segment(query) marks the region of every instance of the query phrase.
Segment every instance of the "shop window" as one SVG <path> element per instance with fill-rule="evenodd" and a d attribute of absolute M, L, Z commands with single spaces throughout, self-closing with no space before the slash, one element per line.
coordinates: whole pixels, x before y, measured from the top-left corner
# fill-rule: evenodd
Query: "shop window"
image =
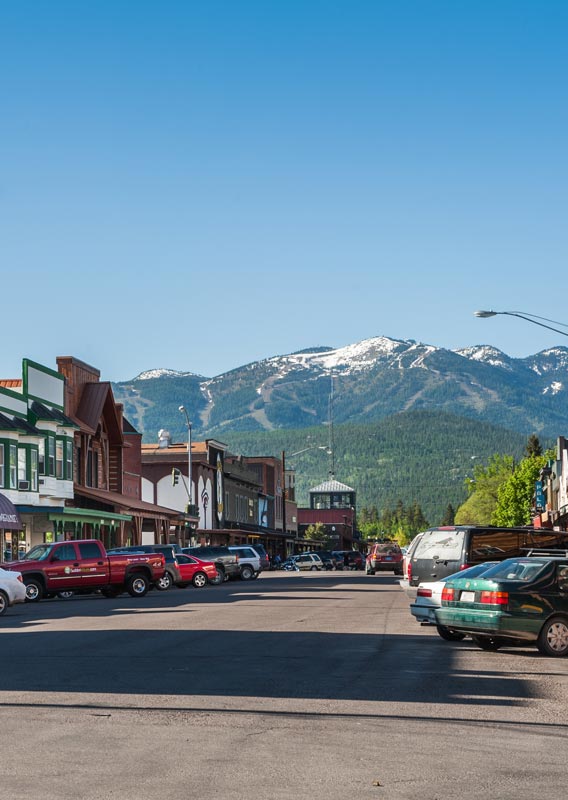
<path fill-rule="evenodd" d="M 17 465 L 18 461 L 17 446 L 15 445 L 10 445 L 9 448 L 10 466 L 9 464 L 10 475 L 9 488 L 15 489 L 17 486 Z"/>
<path fill-rule="evenodd" d="M 65 472 L 65 479 L 73 481 L 73 441 L 66 441 L 65 446 L 66 457 Z"/>
<path fill-rule="evenodd" d="M 61 439 L 57 439 L 55 445 L 55 465 L 56 473 L 55 471 L 56 478 L 61 479 L 63 478 L 64 452 L 64 443 Z"/>
<path fill-rule="evenodd" d="M 38 449 L 39 468 L 39 472 L 42 476 L 46 474 L 45 453 L 46 448 L 45 444 L 45 440 L 46 439 L 42 438 L 39 444 Z"/>
<path fill-rule="evenodd" d="M 51 435 L 47 437 L 48 459 L 48 469 L 47 474 L 51 476 L 55 476 L 55 437 Z"/>
<path fill-rule="evenodd" d="M 22 447 L 18 447 L 18 482 L 27 480 L 26 455 L 26 449 Z"/>
<path fill-rule="evenodd" d="M 32 449 L 30 454 L 31 480 L 31 487 L 32 491 L 38 491 L 38 453 L 36 449 Z"/>
<path fill-rule="evenodd" d="M 4 444 L 0 444 L 0 488 L 4 488 L 5 472 L 5 455 Z"/>

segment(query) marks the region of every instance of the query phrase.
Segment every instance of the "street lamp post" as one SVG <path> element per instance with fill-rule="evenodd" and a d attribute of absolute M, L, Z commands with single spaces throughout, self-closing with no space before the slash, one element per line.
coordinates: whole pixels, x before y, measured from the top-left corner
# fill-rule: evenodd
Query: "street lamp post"
<path fill-rule="evenodd" d="M 178 410 L 185 415 L 188 432 L 188 487 L 189 509 L 191 514 L 193 511 L 193 499 L 192 476 L 192 458 L 191 451 L 192 429 L 192 425 L 189 419 L 187 411 L 185 407 L 181 405 Z"/>
<path fill-rule="evenodd" d="M 481 318 L 487 318 L 500 315 L 514 316 L 525 320 L 541 327 L 548 329 L 565 336 L 568 336 L 568 330 L 563 331 L 549 325 L 545 324 L 545 322 L 550 322 L 568 329 L 568 325 L 554 320 L 531 314 L 527 312 L 508 311 L 479 310 L 474 312 L 474 316 Z"/>

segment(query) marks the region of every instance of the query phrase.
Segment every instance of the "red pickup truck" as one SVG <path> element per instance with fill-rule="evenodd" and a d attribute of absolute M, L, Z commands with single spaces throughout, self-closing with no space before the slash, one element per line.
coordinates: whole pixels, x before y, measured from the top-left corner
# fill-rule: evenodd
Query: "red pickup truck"
<path fill-rule="evenodd" d="M 34 546 L 21 560 L 2 564 L 3 569 L 20 572 L 26 587 L 26 599 L 32 602 L 40 600 L 44 597 L 62 592 L 100 590 L 106 597 L 115 597 L 125 591 L 134 597 L 143 597 L 152 585 L 164 575 L 165 561 L 162 553 L 147 553 L 108 555 L 100 540 L 91 539 L 60 542 Z"/>

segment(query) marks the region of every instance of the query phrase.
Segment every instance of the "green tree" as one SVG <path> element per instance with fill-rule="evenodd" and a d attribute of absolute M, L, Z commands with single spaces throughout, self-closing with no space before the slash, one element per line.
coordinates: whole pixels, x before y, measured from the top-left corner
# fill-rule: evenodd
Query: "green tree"
<path fill-rule="evenodd" d="M 470 497 L 456 510 L 454 524 L 468 524 L 487 525 L 492 523 L 492 519 L 498 504 L 498 494 L 500 486 L 506 482 L 512 475 L 514 471 L 514 461 L 513 456 L 494 454 L 486 466 L 479 464 L 475 466 L 472 479 L 466 479 L 465 484 Z"/>
<path fill-rule="evenodd" d="M 455 516 L 455 511 L 452 504 L 450 502 L 447 507 L 441 522 L 441 526 L 449 526 L 454 524 Z"/>
<path fill-rule="evenodd" d="M 408 530 L 411 533 L 416 533 L 424 530 L 428 528 L 429 524 L 424 515 L 421 507 L 418 501 L 414 501 L 412 508 L 407 512 Z"/>
<path fill-rule="evenodd" d="M 527 442 L 526 447 L 526 451 L 527 457 L 536 456 L 541 456 L 543 451 L 539 439 L 535 434 L 531 434 Z"/>
<path fill-rule="evenodd" d="M 498 493 L 498 501 L 492 519 L 493 524 L 508 527 L 528 525 L 532 523 L 535 483 L 538 478 L 540 470 L 544 467 L 551 454 L 529 456 L 521 461 L 507 481 L 500 486 Z"/>
<path fill-rule="evenodd" d="M 322 522 L 316 522 L 316 523 L 308 525 L 304 533 L 304 538 L 310 540 L 322 541 L 327 540 L 326 529 L 326 525 Z"/>

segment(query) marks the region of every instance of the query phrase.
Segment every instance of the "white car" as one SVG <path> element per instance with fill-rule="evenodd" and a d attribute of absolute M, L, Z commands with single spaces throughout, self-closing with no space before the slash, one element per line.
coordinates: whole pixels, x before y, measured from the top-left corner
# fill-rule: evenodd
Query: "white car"
<path fill-rule="evenodd" d="M 410 606 L 411 614 L 423 625 L 436 625 L 439 635 L 443 638 L 451 641 L 464 639 L 464 634 L 453 633 L 436 623 L 435 610 L 441 608 L 442 604 L 441 600 L 442 592 L 447 581 L 453 578 L 477 577 L 498 562 L 485 562 L 460 571 L 435 582 L 421 582 L 416 588 L 408 589 L 409 593 L 416 591 L 414 601 Z"/>
<path fill-rule="evenodd" d="M 256 579 L 262 570 L 261 557 L 259 553 L 250 545 L 240 545 L 238 546 L 229 546 L 229 550 L 237 555 L 239 560 L 240 576 L 242 580 Z"/>
<path fill-rule="evenodd" d="M 26 596 L 26 588 L 23 582 L 21 573 L 19 572 L 5 570 L 0 568 L 0 615 L 4 614 L 8 607 L 16 603 L 25 602 Z"/>

